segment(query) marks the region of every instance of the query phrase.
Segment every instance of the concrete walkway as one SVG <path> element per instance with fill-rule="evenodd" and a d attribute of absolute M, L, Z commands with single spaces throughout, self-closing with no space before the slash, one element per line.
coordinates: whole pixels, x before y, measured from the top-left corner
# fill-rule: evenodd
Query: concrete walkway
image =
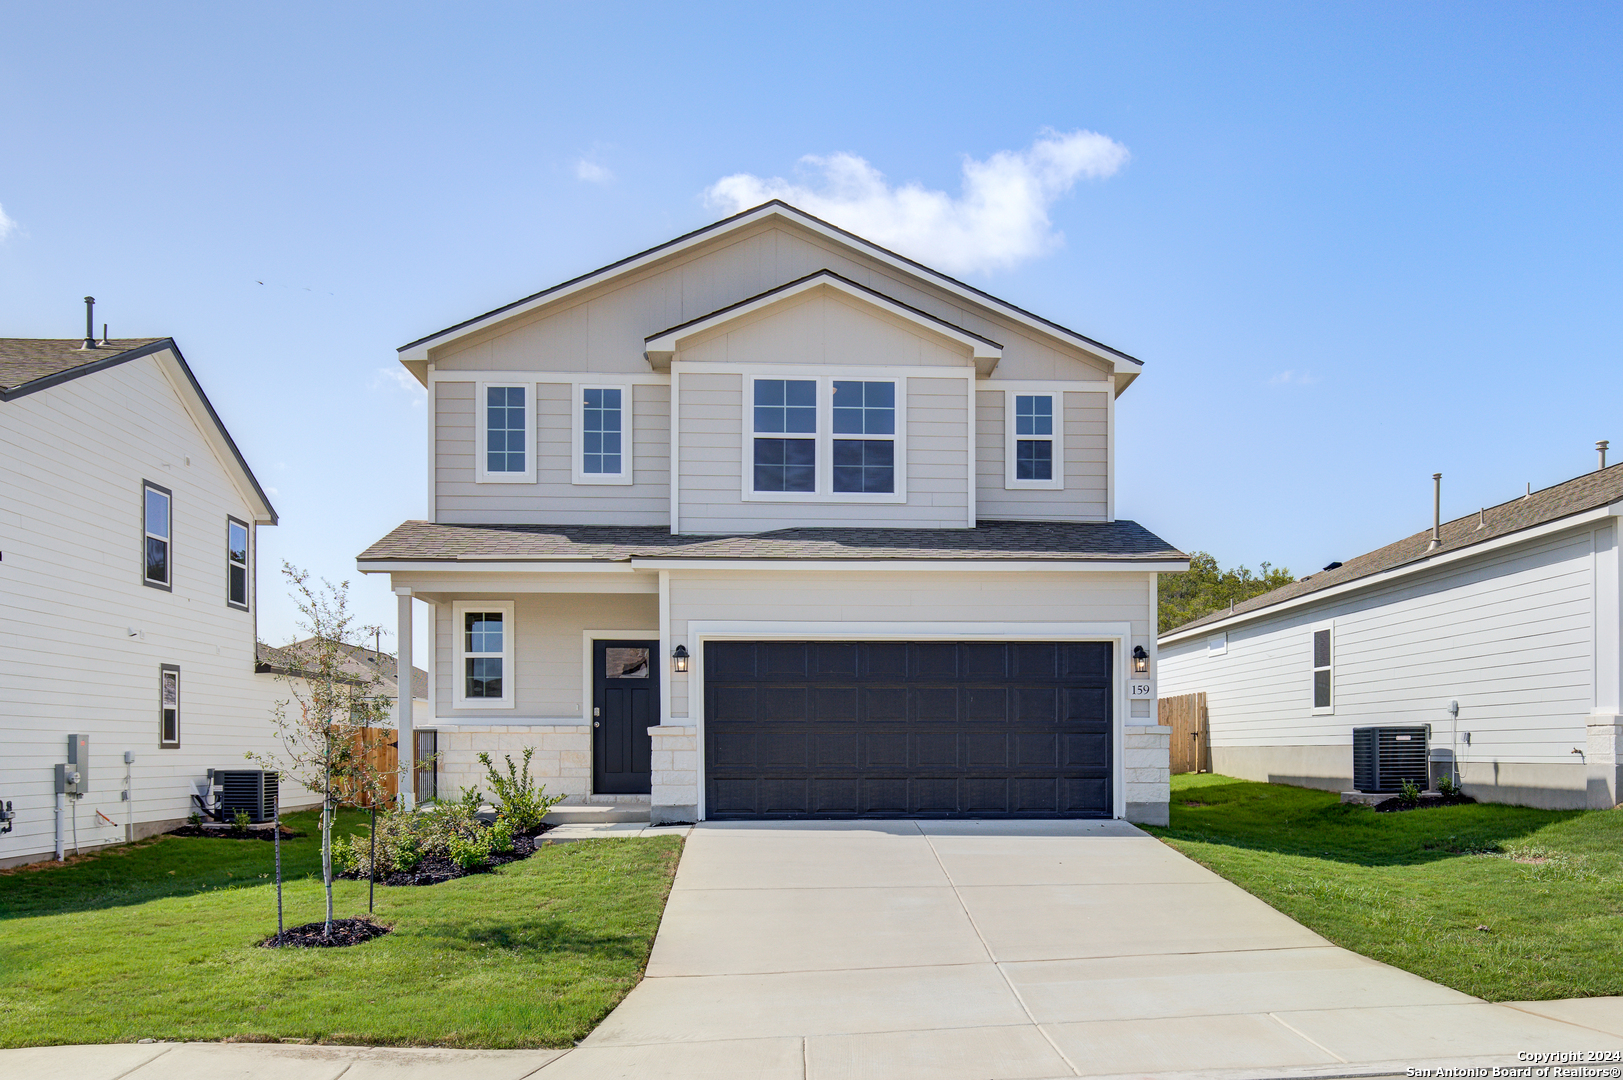
<path fill-rule="evenodd" d="M 701 825 L 692 829 L 645 979 L 587 1040 L 572 1051 L 450 1051 L 202 1044 L 46 1048 L 0 1052 L 0 1076 L 70 1075 L 75 1080 L 434 1080 L 572 1080 L 576 1078 L 807 1080 L 976 1080 L 1086 1076 L 1335 1077 L 1401 1074 L 1407 1066 L 1518 1065 L 1517 1052 L 1623 1050 L 1623 997 L 1494 1006 L 1340 949 L 1131 826 L 1107 822 L 853 822 Z"/>

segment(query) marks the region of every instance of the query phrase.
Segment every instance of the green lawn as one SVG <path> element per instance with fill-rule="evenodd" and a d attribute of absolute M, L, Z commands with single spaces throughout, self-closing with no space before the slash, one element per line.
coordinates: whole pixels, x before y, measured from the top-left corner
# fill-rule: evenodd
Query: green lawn
<path fill-rule="evenodd" d="M 1334 793 L 1206 775 L 1173 776 L 1170 827 L 1147 830 L 1337 944 L 1489 1001 L 1623 994 L 1623 811 L 1559 812 L 1491 804 L 1466 805 L 1389 814 L 1341 804 Z"/>
<path fill-rule="evenodd" d="M 0 1047 L 155 1039 L 311 1040 L 350 1043 L 482 1047 L 565 1047 L 584 1036 L 635 985 L 644 969 L 683 843 L 673 838 L 584 841 L 548 846 L 526 861 L 436 886 L 377 889 L 376 916 L 395 932 L 358 946 L 335 949 L 263 949 L 255 946 L 277 929 L 271 843 L 165 837 L 48 869 L 0 872 Z M 307 836 L 283 843 L 287 925 L 319 920 L 323 912 L 316 816 L 306 812 L 286 819 Z M 338 916 L 365 913 L 367 883 L 339 881 L 335 892 Z M 341 814 L 339 830 L 364 832 L 362 813 Z"/>

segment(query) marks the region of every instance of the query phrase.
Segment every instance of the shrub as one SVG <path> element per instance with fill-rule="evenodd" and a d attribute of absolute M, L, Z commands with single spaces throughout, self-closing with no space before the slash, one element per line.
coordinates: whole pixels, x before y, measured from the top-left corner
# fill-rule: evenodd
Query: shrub
<path fill-rule="evenodd" d="M 1420 799 L 1420 788 L 1410 780 L 1402 780 L 1400 791 L 1397 797 L 1400 803 L 1405 806 L 1414 806 L 1418 804 Z"/>
<path fill-rule="evenodd" d="M 411 835 L 400 837 L 392 846 L 392 865 L 395 870 L 408 873 L 414 871 L 422 862 L 424 854 L 416 837 Z"/>
<path fill-rule="evenodd" d="M 244 810 L 239 810 L 233 816 L 232 827 L 234 832 L 239 833 L 246 833 L 251 825 L 251 816 Z"/>
<path fill-rule="evenodd" d="M 502 816 L 489 829 L 487 835 L 491 852 L 498 854 L 507 854 L 513 852 L 513 827 L 511 821 Z"/>
<path fill-rule="evenodd" d="M 448 853 L 450 860 L 466 872 L 482 864 L 491 852 L 490 838 L 486 834 L 470 837 L 454 834 L 448 840 Z"/>
<path fill-rule="evenodd" d="M 478 759 L 487 769 L 487 781 L 494 791 L 502 816 L 510 821 L 514 830 L 520 835 L 531 835 L 540 826 L 545 815 L 552 806 L 562 801 L 562 796 L 547 797 L 544 785 L 537 785 L 528 770 L 534 750 L 527 746 L 522 753 L 522 765 L 516 765 L 510 755 L 504 755 L 507 769 L 505 776 L 495 768 L 488 752 L 479 752 Z"/>
<path fill-rule="evenodd" d="M 485 801 L 485 797 L 479 789 L 471 787 L 463 789 L 458 803 L 452 804 L 463 809 L 470 815 L 477 814 Z"/>
<path fill-rule="evenodd" d="M 1453 779 L 1451 775 L 1445 774 L 1438 779 L 1436 786 L 1439 793 L 1446 797 L 1450 797 L 1459 794 L 1459 788 Z"/>
<path fill-rule="evenodd" d="M 203 820 L 201 815 L 198 811 L 194 811 L 187 815 L 187 823 L 192 826 L 201 826 Z"/>

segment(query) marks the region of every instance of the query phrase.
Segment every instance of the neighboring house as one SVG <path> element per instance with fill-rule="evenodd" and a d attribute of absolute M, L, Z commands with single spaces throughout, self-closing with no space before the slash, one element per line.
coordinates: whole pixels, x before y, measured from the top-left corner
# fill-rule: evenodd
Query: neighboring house
<path fill-rule="evenodd" d="M 272 679 L 254 674 L 256 529 L 276 522 L 275 512 L 171 338 L 113 341 L 0 339 L 0 742 L 0 800 L 14 805 L 13 830 L 0 838 L 0 865 L 48 857 L 55 849 L 55 765 L 67 762 L 67 736 L 89 735 L 86 796 L 70 809 L 84 848 L 148 834 L 182 822 L 209 767 L 243 766 L 244 752 L 272 749 Z"/>
<path fill-rule="evenodd" d="M 1168 797 L 1166 734 L 1153 717 L 1150 682 L 1130 691 L 1130 653 L 1154 648 L 1157 572 L 1187 568 L 1187 557 L 1133 522 L 1115 519 L 1114 399 L 1139 375 L 1141 362 L 775 201 L 404 346 L 399 357 L 429 391 L 428 521 L 407 521 L 358 557 L 362 572 L 387 573 L 400 600 L 401 652 L 409 651 L 411 598 L 430 605 L 430 701 L 447 771 L 480 751 L 537 747 L 536 773 L 573 801 L 651 803 L 654 820 L 816 816 L 1093 816 L 1165 821 Z"/>
<path fill-rule="evenodd" d="M 1431 724 L 1434 777 L 1455 753 L 1466 792 L 1479 799 L 1558 808 L 1611 807 L 1619 801 L 1619 749 L 1623 739 L 1618 520 L 1623 511 L 1623 465 L 1615 465 L 1450 522 L 1414 535 L 1162 635 L 1160 693 L 1206 693 L 1212 769 L 1226 775 L 1339 790 L 1351 789 L 1353 727 Z"/>
<path fill-rule="evenodd" d="M 397 659 L 390 654 L 357 646 L 339 646 L 344 654 L 337 666 L 340 677 L 347 677 L 357 685 L 372 685 L 374 697 L 396 702 L 399 694 Z M 288 717 L 297 706 L 293 688 L 287 680 L 316 662 L 315 639 L 307 638 L 280 647 L 259 643 L 255 671 L 261 674 L 281 677 L 276 700 L 285 703 Z M 425 670 L 413 666 L 411 681 L 412 720 L 419 734 L 419 756 L 427 759 L 427 764 L 415 779 L 418 799 L 434 797 L 435 768 L 431 714 L 427 697 L 428 676 Z"/>

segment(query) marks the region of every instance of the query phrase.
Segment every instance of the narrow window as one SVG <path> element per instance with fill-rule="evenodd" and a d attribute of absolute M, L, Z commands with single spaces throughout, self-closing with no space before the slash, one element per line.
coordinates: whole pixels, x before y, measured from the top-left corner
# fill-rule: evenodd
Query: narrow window
<path fill-rule="evenodd" d="M 1312 632 L 1313 648 L 1313 709 L 1318 710 L 1330 710 L 1333 706 L 1333 697 L 1332 628 L 1316 629 Z"/>
<path fill-rule="evenodd" d="M 227 599 L 229 605 L 247 610 L 249 601 L 249 531 L 246 524 L 233 518 L 228 518 L 227 555 Z"/>
<path fill-rule="evenodd" d="M 1029 481 L 1049 481 L 1053 479 L 1053 395 L 1015 395 L 1015 430 L 1017 438 L 1015 462 L 1015 479 Z"/>
<path fill-rule="evenodd" d="M 894 382 L 867 382 L 834 380 L 833 385 L 832 416 L 833 490 L 839 492 L 892 493 L 895 489 L 895 407 L 896 387 Z"/>
<path fill-rule="evenodd" d="M 167 589 L 171 587 L 172 492 L 151 483 L 144 483 L 144 523 L 143 580 L 148 585 Z"/>
<path fill-rule="evenodd" d="M 622 390 L 618 388 L 586 388 L 584 392 L 582 422 L 583 442 L 582 471 L 587 474 L 602 474 L 617 475 L 622 473 Z"/>
<path fill-rule="evenodd" d="M 527 472 L 527 429 L 526 388 L 522 386 L 489 386 L 485 388 L 486 432 L 486 472 L 490 474 L 521 474 Z"/>
<path fill-rule="evenodd" d="M 180 669 L 176 665 L 165 664 L 160 666 L 160 748 L 176 748 L 180 745 L 179 724 L 179 691 Z"/>
<path fill-rule="evenodd" d="M 465 698 L 472 700 L 502 699 L 504 695 L 504 612 L 464 612 L 464 628 Z"/>
<path fill-rule="evenodd" d="M 754 490 L 764 492 L 814 492 L 816 488 L 816 452 L 817 408 L 815 380 L 781 380 L 761 379 L 754 382 Z M 808 437 L 788 439 L 785 435 L 803 435 Z"/>

